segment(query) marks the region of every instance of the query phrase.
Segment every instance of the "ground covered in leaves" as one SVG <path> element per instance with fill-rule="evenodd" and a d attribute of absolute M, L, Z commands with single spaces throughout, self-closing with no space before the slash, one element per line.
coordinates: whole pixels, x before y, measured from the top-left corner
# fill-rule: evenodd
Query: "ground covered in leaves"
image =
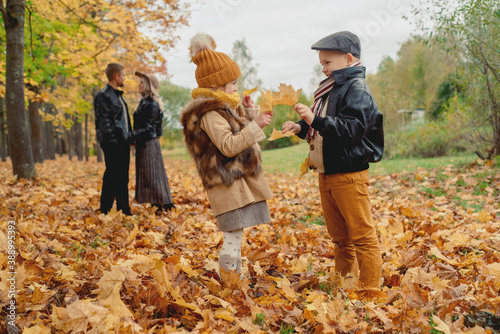
<path fill-rule="evenodd" d="M 17 227 L 16 288 L 16 326 L 24 333 L 165 333 L 169 332 L 218 333 L 487 333 L 498 332 L 500 309 L 500 166 L 480 162 L 473 165 L 416 171 L 372 177 L 371 191 L 374 216 L 383 251 L 383 282 L 381 291 L 363 290 L 355 277 L 340 278 L 334 271 L 334 251 L 324 226 L 315 176 L 310 173 L 298 181 L 299 173 L 266 175 L 275 197 L 269 202 L 273 223 L 246 230 L 242 247 L 244 272 L 243 279 L 231 274 L 221 281 L 217 268 L 218 254 L 222 241 L 198 177 L 191 161 L 165 161 L 176 206 L 176 211 L 158 216 L 148 206 L 132 205 L 134 216 L 128 217 L 114 211 L 106 216 L 97 214 L 103 168 L 103 163 L 69 161 L 60 158 L 37 166 L 38 180 L 17 182 L 11 175 L 11 163 L 0 163 L 0 298 L 1 302 L 0 327 L 5 332 L 9 305 L 8 244 L 8 221 L 14 221 Z M 130 196 L 134 195 L 135 171 L 131 165 Z"/>

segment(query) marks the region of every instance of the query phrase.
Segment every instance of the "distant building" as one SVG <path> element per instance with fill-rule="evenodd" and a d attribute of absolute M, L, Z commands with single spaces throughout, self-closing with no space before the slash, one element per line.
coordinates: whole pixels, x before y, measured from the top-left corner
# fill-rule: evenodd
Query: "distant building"
<path fill-rule="evenodd" d="M 397 111 L 397 113 L 402 115 L 402 128 L 408 128 L 417 125 L 424 125 L 425 121 L 425 109 L 416 108 L 414 109 L 401 109 Z"/>

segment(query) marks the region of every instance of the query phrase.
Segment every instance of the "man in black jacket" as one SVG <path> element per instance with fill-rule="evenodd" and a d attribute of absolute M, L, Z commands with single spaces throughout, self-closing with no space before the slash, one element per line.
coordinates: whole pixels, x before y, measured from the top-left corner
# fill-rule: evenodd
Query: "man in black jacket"
<path fill-rule="evenodd" d="M 335 244 L 335 270 L 345 276 L 351 272 L 356 272 L 359 265 L 359 278 L 366 287 L 378 288 L 380 284 L 382 264 L 380 245 L 377 237 L 371 212 L 371 205 L 368 192 L 369 180 L 368 168 L 370 162 L 381 161 L 384 145 L 383 118 L 365 80 L 365 69 L 360 62 L 360 42 L 357 36 L 347 31 L 342 31 L 325 37 L 313 45 L 312 49 L 319 50 L 319 57 L 326 79 L 321 82 L 314 95 L 315 100 L 312 109 L 300 103 L 294 107 L 302 119 L 297 124 L 290 121 L 285 122 L 282 127 L 283 132 L 291 130 L 301 138 L 308 141 L 310 150 L 308 161 L 309 167 L 319 173 L 319 186 L 322 206 L 328 231 Z"/>
<path fill-rule="evenodd" d="M 128 175 L 130 159 L 130 147 L 128 143 L 129 132 L 131 131 L 130 119 L 127 105 L 122 96 L 123 92 L 117 88 L 122 87 L 125 78 L 123 65 L 116 63 L 109 63 L 105 71 L 109 83 L 95 96 L 94 103 L 96 132 L 98 140 L 104 153 L 106 169 L 104 173 L 103 180 L 100 204 L 100 211 L 105 214 L 109 212 L 116 197 L 117 210 L 121 210 L 125 215 L 131 215 L 128 192 Z"/>

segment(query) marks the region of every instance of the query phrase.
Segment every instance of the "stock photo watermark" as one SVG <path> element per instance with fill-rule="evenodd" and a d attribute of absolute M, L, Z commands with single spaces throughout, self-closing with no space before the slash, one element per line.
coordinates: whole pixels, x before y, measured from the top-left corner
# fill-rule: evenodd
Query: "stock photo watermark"
<path fill-rule="evenodd" d="M 243 3 L 243 0 L 215 0 L 211 3 L 216 12 L 220 20 L 224 20 L 224 17 L 225 13 L 232 12 L 241 4 Z"/>
<path fill-rule="evenodd" d="M 364 24 L 362 28 L 353 29 L 353 33 L 357 34 L 363 44 L 369 44 L 371 40 L 380 35 L 384 29 L 388 27 L 393 22 L 395 17 L 401 17 L 404 12 L 404 6 L 400 0 L 389 0 L 384 8 L 370 11 L 370 19 Z M 224 20 L 226 14 L 233 12 L 243 3 L 243 0 L 212 0 L 211 4 L 220 20 Z"/>
<path fill-rule="evenodd" d="M 16 244 L 17 230 L 17 226 L 16 221 L 12 220 L 8 221 L 7 230 L 7 252 L 8 256 L 7 267 L 7 296 L 10 301 L 9 302 L 6 308 L 6 318 L 7 332 L 9 333 L 13 332 L 17 329 L 15 325 L 16 316 L 16 308 L 17 310 L 16 299 L 17 295 L 16 288 L 16 282 L 17 266 L 16 262 L 17 250 Z"/>
<path fill-rule="evenodd" d="M 395 17 L 401 18 L 404 13 L 404 7 L 402 3 L 398 0 L 389 0 L 385 8 L 370 11 L 370 15 L 371 19 L 366 22 L 363 26 L 363 28 L 355 28 L 351 31 L 354 33 L 360 38 L 361 43 L 365 46 L 369 44 L 373 39 L 381 34 L 383 30 L 389 27 L 391 23 L 393 23 Z"/>

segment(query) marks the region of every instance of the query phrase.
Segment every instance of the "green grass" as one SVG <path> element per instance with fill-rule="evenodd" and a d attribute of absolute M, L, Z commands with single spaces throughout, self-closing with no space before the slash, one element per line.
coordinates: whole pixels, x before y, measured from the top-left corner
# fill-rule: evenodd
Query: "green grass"
<path fill-rule="evenodd" d="M 414 171 L 418 168 L 430 169 L 450 165 L 454 165 L 469 164 L 477 160 L 477 156 L 473 154 L 464 154 L 460 155 L 433 158 L 413 158 L 383 159 L 380 163 L 370 164 L 370 175 L 384 175 L 392 173 L 407 171 Z M 300 144 L 284 148 L 262 151 L 263 161 L 263 167 L 266 172 L 295 173 L 300 176 L 300 167 L 304 160 L 308 154 L 308 144 L 304 140 Z M 171 150 L 163 151 L 164 158 L 173 160 L 182 159 L 190 159 L 184 147 Z M 496 162 L 500 161 L 498 156 Z"/>

